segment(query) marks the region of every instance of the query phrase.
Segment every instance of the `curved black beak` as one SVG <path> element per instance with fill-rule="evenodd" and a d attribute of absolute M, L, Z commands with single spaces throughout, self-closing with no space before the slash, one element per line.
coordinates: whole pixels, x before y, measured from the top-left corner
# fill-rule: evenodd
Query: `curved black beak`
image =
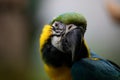
<path fill-rule="evenodd" d="M 68 53 L 71 53 L 72 55 L 72 62 L 76 61 L 77 60 L 77 56 L 79 56 L 80 52 L 81 44 L 82 46 L 83 33 L 81 29 L 80 28 L 76 28 L 74 29 L 67 34 L 65 36 L 62 43 L 63 47 L 63 50 Z"/>
<path fill-rule="evenodd" d="M 82 40 L 83 36 L 81 30 L 79 29 L 75 29 L 72 31 L 71 38 L 71 46 L 72 60 L 73 62 L 77 60 L 77 56 L 80 56 L 77 54 L 80 54 L 80 49 L 82 44 Z"/>

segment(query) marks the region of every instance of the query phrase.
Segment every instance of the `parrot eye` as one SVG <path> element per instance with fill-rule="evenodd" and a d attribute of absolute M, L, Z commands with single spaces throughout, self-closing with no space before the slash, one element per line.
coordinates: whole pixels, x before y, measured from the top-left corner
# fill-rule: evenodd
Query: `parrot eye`
<path fill-rule="evenodd" d="M 65 30 L 65 25 L 63 23 L 55 21 L 52 26 L 53 30 L 53 33 L 56 35 L 61 35 Z"/>
<path fill-rule="evenodd" d="M 59 26 L 58 25 L 58 23 L 55 23 L 55 27 Z"/>
<path fill-rule="evenodd" d="M 55 21 L 52 26 L 54 28 L 62 30 L 66 27 L 65 26 L 63 23 Z"/>

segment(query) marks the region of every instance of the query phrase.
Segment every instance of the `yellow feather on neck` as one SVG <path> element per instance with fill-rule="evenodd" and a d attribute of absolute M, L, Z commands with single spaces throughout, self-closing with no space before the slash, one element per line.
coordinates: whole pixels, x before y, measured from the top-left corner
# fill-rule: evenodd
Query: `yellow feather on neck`
<path fill-rule="evenodd" d="M 88 57 L 91 57 L 90 52 L 90 50 L 87 44 L 85 39 L 82 40 L 84 40 L 84 44 L 88 52 Z"/>
<path fill-rule="evenodd" d="M 70 67 L 69 69 L 67 66 L 62 66 L 57 68 L 46 64 L 44 64 L 45 71 L 46 71 L 49 76 L 51 80 L 72 80 L 71 73 Z"/>
<path fill-rule="evenodd" d="M 52 27 L 49 25 L 45 25 L 40 36 L 40 40 L 39 38 L 40 42 L 39 40 L 40 44 L 40 53 L 41 51 L 43 48 L 43 47 L 52 34 Z"/>

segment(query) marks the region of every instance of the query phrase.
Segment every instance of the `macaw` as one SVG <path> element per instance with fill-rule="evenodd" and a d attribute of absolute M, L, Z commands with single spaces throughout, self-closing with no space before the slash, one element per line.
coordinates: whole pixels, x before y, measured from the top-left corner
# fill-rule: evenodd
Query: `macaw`
<path fill-rule="evenodd" d="M 85 17 L 81 14 L 74 12 L 68 12 L 63 14 L 62 14 L 57 17 L 54 19 L 48 24 L 44 26 L 42 32 L 40 36 L 40 54 L 42 57 L 44 63 L 44 67 L 46 72 L 50 78 L 52 80 L 120 80 L 120 70 L 119 66 L 112 62 L 108 60 L 103 58 L 92 51 L 90 49 L 87 45 L 86 41 L 85 40 L 84 35 L 86 31 L 87 25 L 87 21 Z"/>

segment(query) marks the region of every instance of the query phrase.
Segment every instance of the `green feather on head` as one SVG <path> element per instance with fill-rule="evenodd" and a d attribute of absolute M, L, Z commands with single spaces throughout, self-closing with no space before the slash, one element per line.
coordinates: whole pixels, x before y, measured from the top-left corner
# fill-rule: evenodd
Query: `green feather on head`
<path fill-rule="evenodd" d="M 84 16 L 81 14 L 73 12 L 67 12 L 69 13 L 65 13 L 61 15 L 60 15 L 54 19 L 53 20 L 50 24 L 52 24 L 56 21 L 59 21 L 67 25 L 68 24 L 75 24 L 77 26 L 82 26 L 84 30 L 85 29 L 86 31 L 87 22 Z"/>

